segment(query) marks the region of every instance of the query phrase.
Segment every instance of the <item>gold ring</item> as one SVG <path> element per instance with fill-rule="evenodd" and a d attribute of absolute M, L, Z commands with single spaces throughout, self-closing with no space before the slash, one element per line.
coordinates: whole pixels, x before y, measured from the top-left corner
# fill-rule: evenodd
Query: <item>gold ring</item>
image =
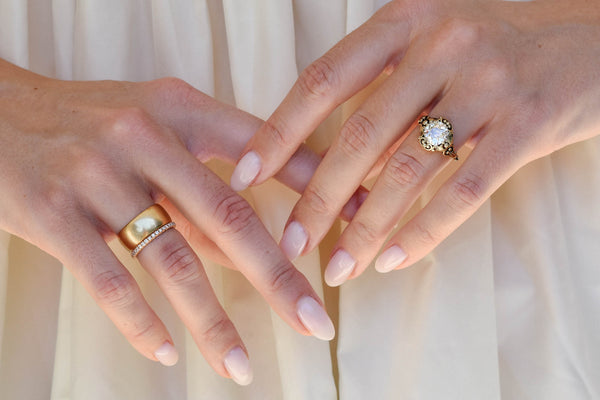
<path fill-rule="evenodd" d="M 170 229 L 175 227 L 175 224 L 162 206 L 154 204 L 143 211 L 134 218 L 120 231 L 118 235 L 123 244 L 132 252 L 134 258 L 139 252 L 144 247 L 161 234 Z"/>
<path fill-rule="evenodd" d="M 419 121 L 421 135 L 419 137 L 419 142 L 426 151 L 438 151 L 442 152 L 446 155 L 454 158 L 455 160 L 459 159 L 453 148 L 453 134 L 452 125 L 446 118 L 433 118 L 425 114 Z"/>

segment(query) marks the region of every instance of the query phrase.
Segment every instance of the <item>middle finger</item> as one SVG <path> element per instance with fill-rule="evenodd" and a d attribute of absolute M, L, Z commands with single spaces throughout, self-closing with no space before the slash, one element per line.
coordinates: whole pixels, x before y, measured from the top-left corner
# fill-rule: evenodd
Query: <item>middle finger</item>
<path fill-rule="evenodd" d="M 322 239 L 343 207 L 380 157 L 411 125 L 421 111 L 428 106 L 442 90 L 446 82 L 447 70 L 438 63 L 426 63 L 422 54 L 409 50 L 402 63 L 394 72 L 355 113 L 348 118 L 309 184 L 291 214 L 281 242 L 282 247 L 287 249 L 294 248 L 289 243 L 296 243 L 296 248 L 287 255 L 292 258 L 312 250 Z"/>
<path fill-rule="evenodd" d="M 432 153 L 425 150 L 419 142 L 420 128 L 416 127 L 407 137 L 388 161 L 365 202 L 341 236 L 325 273 L 325 279 L 330 286 L 338 286 L 347 279 L 360 275 L 373 259 L 396 224 L 408 210 L 434 178 L 454 158 L 438 153 Z M 443 116 L 452 121 L 454 136 L 454 148 L 456 153 L 472 134 L 478 131 L 485 124 L 483 102 L 469 102 L 468 97 L 451 90 L 431 111 L 432 118 Z M 401 253 L 396 257 L 404 257 Z"/>
<path fill-rule="evenodd" d="M 166 145 L 150 153 L 161 153 L 164 163 L 157 163 L 151 160 L 142 167 L 149 181 L 170 199 L 186 218 L 201 230 L 221 248 L 238 269 L 263 296 L 277 313 L 294 329 L 303 334 L 309 334 L 324 340 L 331 340 L 334 335 L 334 327 L 324 309 L 321 301 L 307 280 L 287 259 L 247 202 L 235 192 L 216 175 L 192 156 L 183 146 L 170 146 Z"/>
<path fill-rule="evenodd" d="M 252 379 L 252 374 L 242 340 L 217 299 L 211 287 L 207 276 L 199 259 L 183 237 L 176 229 L 169 229 L 160 234 L 148 243 L 137 255 L 139 261 L 155 280 L 189 331 L 207 361 L 217 373 L 225 377 L 230 377 L 240 384 L 247 385 Z M 140 187 L 134 189 L 132 185 L 120 185 L 129 189 L 123 190 L 110 190 L 97 192 L 93 189 L 88 193 L 96 213 L 111 230 L 118 232 L 134 217 L 138 216 L 153 203 L 151 196 Z M 111 205 L 110 209 L 105 205 Z"/>

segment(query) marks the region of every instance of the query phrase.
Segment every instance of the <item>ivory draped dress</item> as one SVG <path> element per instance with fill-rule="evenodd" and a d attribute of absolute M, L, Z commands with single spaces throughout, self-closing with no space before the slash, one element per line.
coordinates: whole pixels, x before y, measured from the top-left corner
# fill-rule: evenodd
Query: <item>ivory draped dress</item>
<path fill-rule="evenodd" d="M 322 296 L 337 325 L 337 339 L 331 344 L 299 335 L 281 321 L 240 274 L 206 262 L 214 288 L 248 346 L 256 377 L 252 385 L 243 388 L 211 371 L 170 306 L 145 272 L 129 260 L 129 265 L 147 298 L 170 329 L 182 359 L 171 369 L 147 360 L 134 351 L 84 290 L 58 262 L 22 240 L 0 231 L 0 400 L 217 399 L 354 400 L 523 399 L 600 399 L 600 137 L 569 147 L 524 167 L 494 194 L 475 215 L 415 267 L 385 275 L 369 270 L 361 277 L 344 285 L 339 291 L 325 288 L 321 271 L 335 237 L 296 263 Z M 373 0 L 0 0 L 0 56 L 32 71 L 63 79 L 145 80 L 176 75 L 202 91 L 266 119 L 288 91 L 302 69 L 366 19 L 382 4 Z M 248 193 L 263 222 L 278 240 L 297 195 L 277 183 L 270 182 Z M 337 111 L 319 130 L 310 143 L 321 150 L 332 137 L 351 108 L 350 104 Z M 422 207 L 436 190 L 433 186 L 414 208 Z M 125 261 L 128 257 L 118 245 L 114 248 Z M 232 170 L 221 171 L 226 179 Z"/>

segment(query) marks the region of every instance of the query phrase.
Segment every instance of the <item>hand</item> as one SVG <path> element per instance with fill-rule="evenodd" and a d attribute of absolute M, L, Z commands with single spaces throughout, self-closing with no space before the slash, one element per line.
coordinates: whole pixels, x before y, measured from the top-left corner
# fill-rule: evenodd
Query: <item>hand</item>
<path fill-rule="evenodd" d="M 64 82 L 41 77 L 0 60 L 0 193 L 0 228 L 26 239 L 59 259 L 87 289 L 96 301 L 135 348 L 146 357 L 170 365 L 177 361 L 177 353 L 167 329 L 144 299 L 137 284 L 105 243 L 143 210 L 157 202 L 164 204 L 184 230 L 214 256 L 237 267 L 289 325 L 302 334 L 312 334 L 322 339 L 331 339 L 335 331 L 318 297 L 304 276 L 293 267 L 263 226 L 247 202 L 200 162 L 215 157 L 231 161 L 237 159 L 246 141 L 261 124 L 257 118 L 218 102 L 176 79 L 165 79 L 141 83 L 117 82 Z M 189 330 L 206 359 L 217 372 L 242 384 L 248 384 L 252 377 L 243 343 L 214 294 L 199 259 L 181 234 L 171 228 L 139 252 L 138 260 L 155 279 Z M 302 189 L 320 158 L 302 149 L 281 175 L 293 188 Z"/>
<path fill-rule="evenodd" d="M 299 145 L 335 108 L 384 73 L 390 75 L 345 122 L 290 217 L 281 245 L 291 259 L 311 250 L 322 240 L 342 206 L 382 156 L 388 159 L 371 192 L 339 239 L 325 274 L 328 283 L 335 286 L 362 273 L 385 243 L 384 250 L 374 265 L 380 273 L 409 266 L 428 253 L 478 209 L 487 198 L 521 166 L 567 145 L 597 135 L 600 121 L 600 75 L 598 69 L 600 50 L 595 38 L 600 37 L 600 7 L 593 1 L 500 2 L 480 0 L 396 0 L 383 8 L 304 71 L 283 102 L 249 142 L 232 178 L 235 189 L 262 182 L 281 168 Z M 385 244 L 394 227 L 437 174 L 453 161 L 451 157 L 425 151 L 417 139 L 420 134 L 416 122 L 421 114 L 446 118 L 453 123 L 454 147 L 463 160 L 462 165 L 442 186 L 426 207 L 410 220 Z M 465 145 L 474 148 L 468 157 L 466 149 L 460 150 Z M 254 169 L 248 167 L 248 160 L 253 160 Z"/>

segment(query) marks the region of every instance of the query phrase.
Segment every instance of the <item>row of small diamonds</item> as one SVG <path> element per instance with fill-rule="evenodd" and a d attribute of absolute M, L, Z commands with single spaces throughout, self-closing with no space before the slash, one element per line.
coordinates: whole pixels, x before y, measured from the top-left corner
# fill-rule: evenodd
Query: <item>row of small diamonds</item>
<path fill-rule="evenodd" d="M 131 257 L 136 257 L 138 253 L 152 241 L 166 231 L 176 226 L 175 222 L 170 222 L 159 228 L 137 245 L 131 252 Z"/>

